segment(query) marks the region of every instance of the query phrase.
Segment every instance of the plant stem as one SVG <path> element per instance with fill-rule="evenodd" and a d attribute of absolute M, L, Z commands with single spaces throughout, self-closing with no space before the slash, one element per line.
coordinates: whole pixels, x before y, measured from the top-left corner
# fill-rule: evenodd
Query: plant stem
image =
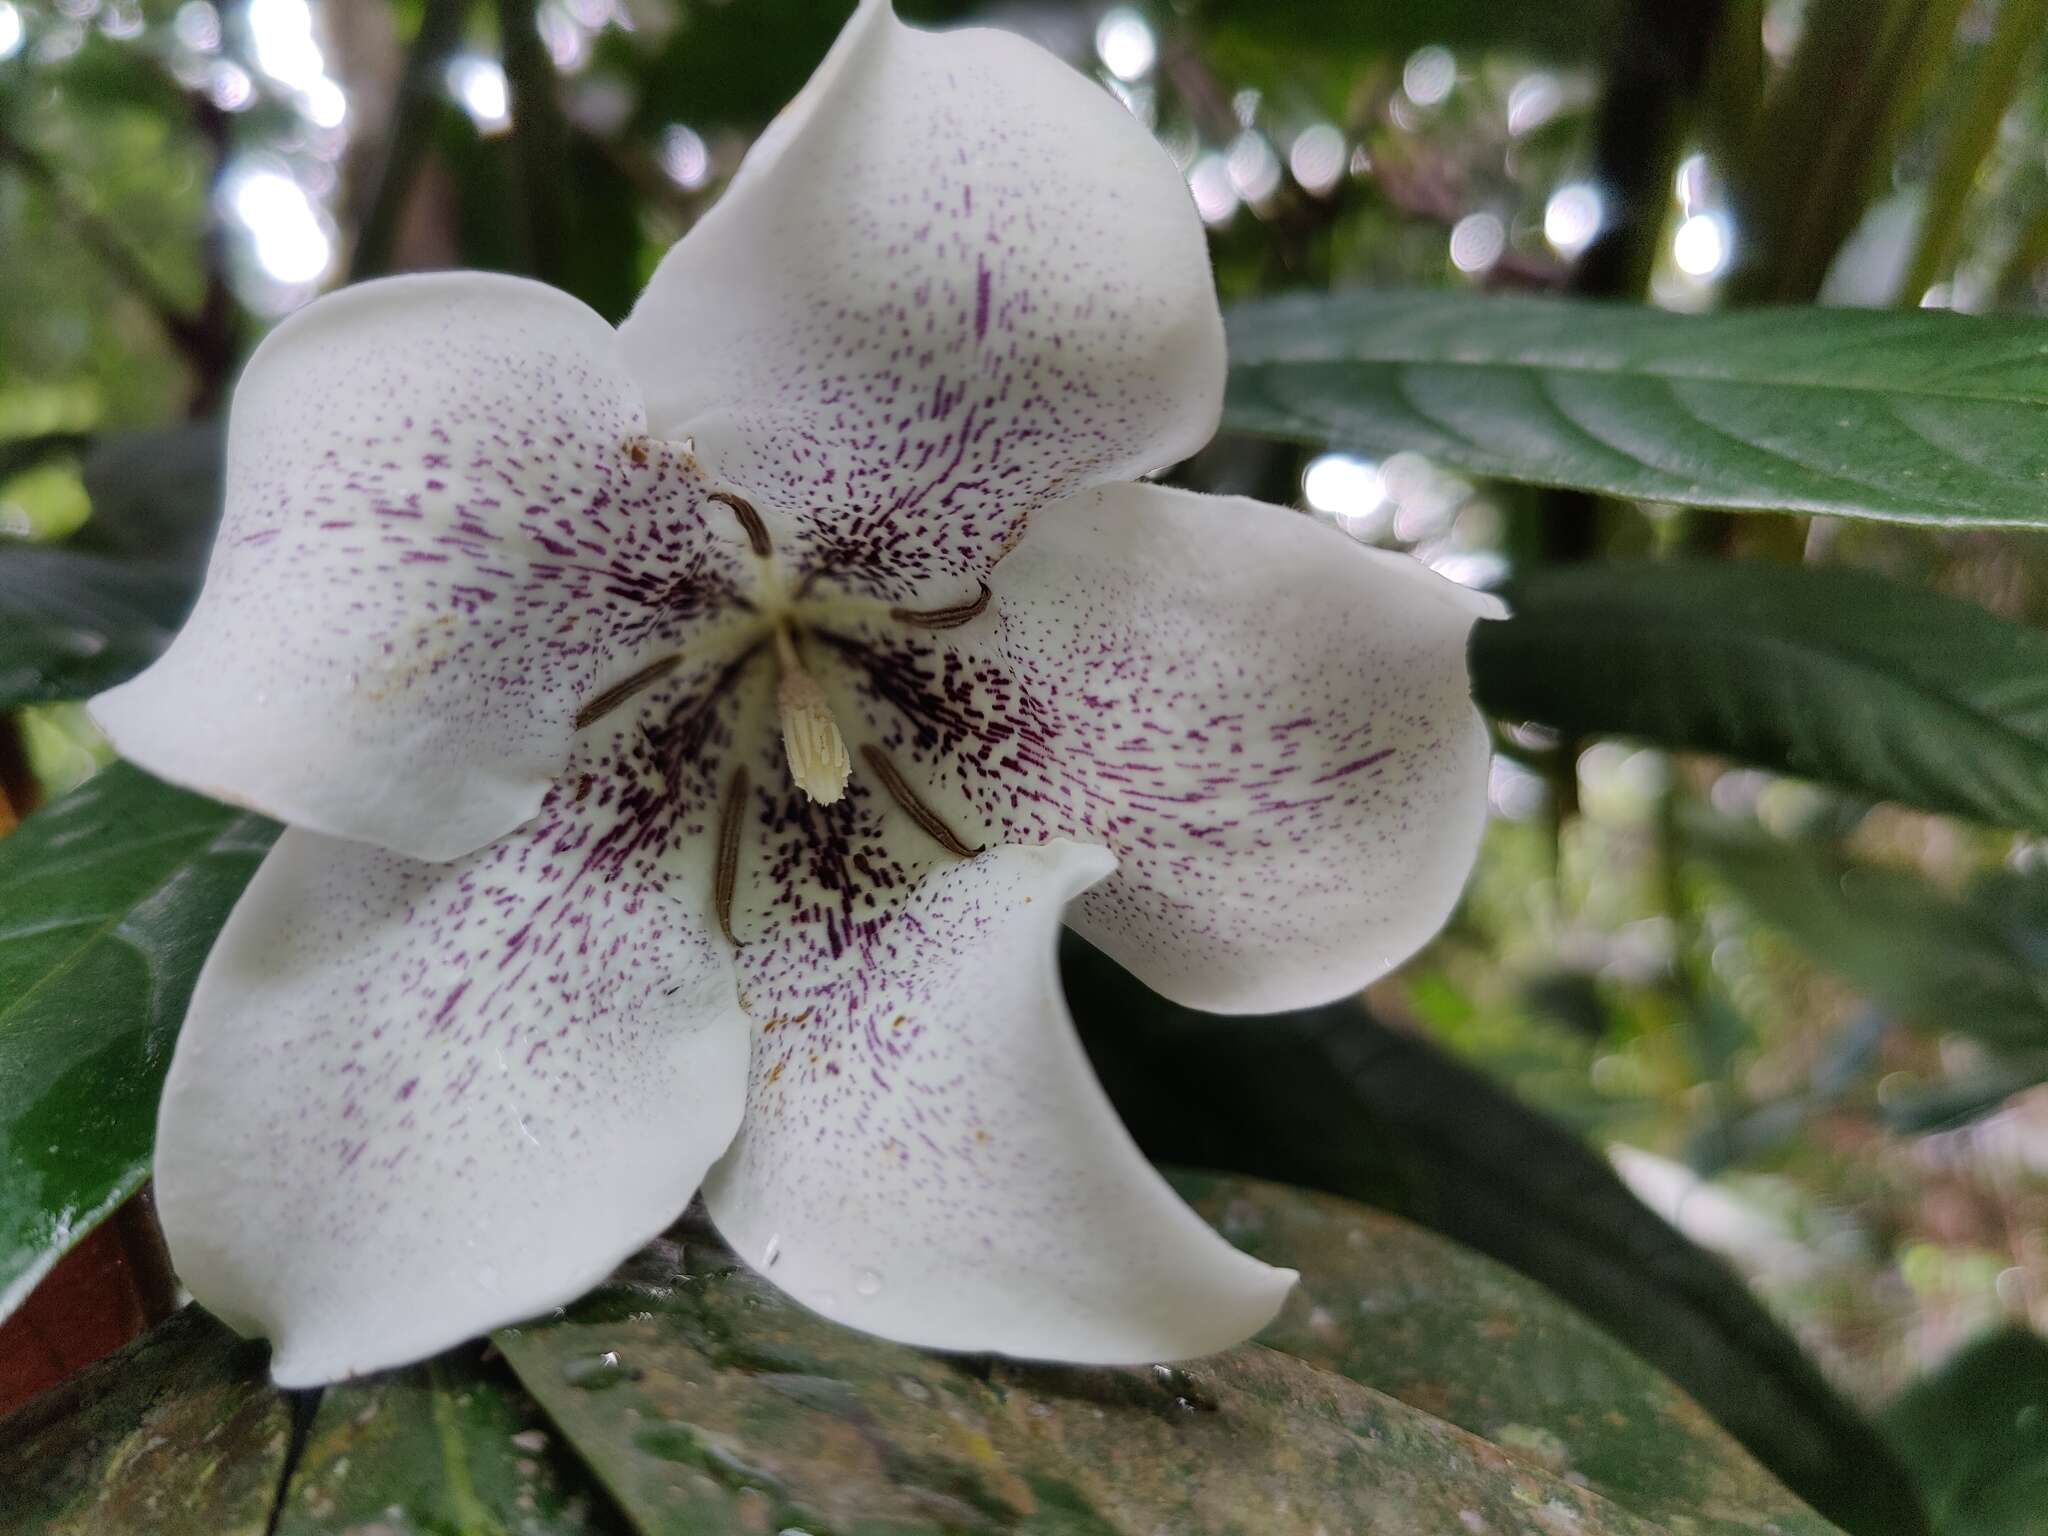
<path fill-rule="evenodd" d="M 1834 255 L 1865 212 L 1901 137 L 1947 57 L 1964 0 L 1812 0 L 1803 38 L 1789 68 L 1771 92 L 1733 169 L 1739 227 L 1748 258 L 1732 280 L 1730 297 L 1738 303 L 1809 303 L 1816 297 Z"/>
<path fill-rule="evenodd" d="M 567 123 L 560 108 L 554 65 L 538 32 L 536 11 L 530 0 L 498 0 L 502 55 L 508 81 L 514 151 L 522 185 L 531 275 L 561 285 L 570 223 Z"/>
<path fill-rule="evenodd" d="M 468 0 L 428 0 L 398 84 L 391 125 L 382 163 L 359 226 L 349 271 L 351 282 L 391 272 L 393 255 L 409 196 L 425 157 L 426 140 L 438 109 L 438 86 L 447 61 L 461 37 Z"/>
<path fill-rule="evenodd" d="M 2000 308 L 2031 307 L 2035 297 L 2034 276 L 2048 261 L 2048 207 L 2035 211 L 2023 225 L 2003 266 L 1996 287 L 1996 301 Z"/>
<path fill-rule="evenodd" d="M 1895 301 L 1901 307 L 1917 307 L 1923 294 L 1952 263 L 1961 236 L 1962 216 L 1982 166 L 1991 149 L 2026 65 L 2030 62 L 2048 16 L 2048 0 L 2004 0 L 1998 10 L 1995 30 L 1974 70 L 1963 104 L 1942 144 L 1938 162 L 1930 180 L 1920 231 Z"/>

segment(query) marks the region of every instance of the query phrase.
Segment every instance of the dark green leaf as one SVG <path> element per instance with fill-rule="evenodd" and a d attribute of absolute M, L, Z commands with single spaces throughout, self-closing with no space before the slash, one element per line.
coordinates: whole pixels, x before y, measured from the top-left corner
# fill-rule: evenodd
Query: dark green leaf
<path fill-rule="evenodd" d="M 1666 1528 L 1707 1536 L 1770 1529 L 1787 1536 L 1833 1529 L 1779 1485 L 1696 1404 L 1637 1357 L 1540 1286 L 1504 1266 L 1405 1220 L 1337 1198 L 1251 1180 L 1182 1174 L 1175 1182 L 1198 1210 L 1236 1244 L 1267 1262 L 1299 1270 L 1302 1281 L 1260 1341 L 1367 1385 L 1501 1445 L 1510 1455 L 1550 1472 L 1571 1476 L 1607 1499 Z"/>
<path fill-rule="evenodd" d="M 274 1536 L 322 1536 L 329 1532 L 459 1533 L 463 1536 L 614 1536 L 626 1527 L 577 1462 L 565 1454 L 536 1407 L 501 1364 L 484 1365 L 471 1347 L 420 1365 L 325 1389 L 280 1511 Z"/>
<path fill-rule="evenodd" d="M 1882 1425 L 1913 1472 L 1941 1536 L 2048 1536 L 2048 1341 L 2019 1328 L 2007 1328 L 1975 1341 L 1930 1378 L 1911 1388 L 1884 1412 Z"/>
<path fill-rule="evenodd" d="M 732 1260 L 705 1228 L 686 1228 L 642 1254 L 562 1321 L 500 1332 L 498 1342 L 520 1377 L 646 1536 L 733 1536 L 756 1531 L 890 1532 L 894 1536 L 1013 1532 L 1068 1536 L 1330 1530 L 1394 1533 L 1524 1529 L 1530 1507 L 1549 1507 L 1557 1527 L 1593 1534 L 1661 1530 L 1568 1478 L 1529 1443 L 1504 1458 L 1499 1447 L 1440 1418 L 1276 1351 L 1251 1344 L 1178 1367 L 1074 1368 L 937 1356 L 852 1332 L 803 1309 Z M 1734 1516 L 1724 1529 L 1767 1529 Z"/>
<path fill-rule="evenodd" d="M 289 1406 L 265 1379 L 263 1345 L 240 1341 L 206 1314 L 189 1307 L 140 1342 L 93 1365 L 0 1422 L 0 1531 L 53 1536 L 264 1536 L 284 1465 L 290 1424 Z"/>
<path fill-rule="evenodd" d="M 2013 1096 L 2048 1081 L 2048 1053 L 2021 1054 L 1947 1083 L 1922 1090 L 1902 1092 L 1886 1098 L 1880 1105 L 1880 1116 L 1888 1127 L 1906 1134 L 1952 1129 L 1977 1121 L 2003 1107 Z"/>
<path fill-rule="evenodd" d="M 102 438 L 85 458 L 83 472 L 93 509 L 89 522 L 72 538 L 51 546 L 0 542 L 0 712 L 28 703 L 83 698 L 132 676 L 160 655 L 196 597 L 220 503 L 221 437 L 217 427 L 194 427 Z"/>
<path fill-rule="evenodd" d="M 12 1308 L 56 1259 L 139 1186 L 146 1174 L 160 1086 L 190 992 L 213 938 L 276 831 L 263 819 L 167 786 L 126 765 L 115 765 L 29 819 L 0 843 L 0 1316 Z"/>
<path fill-rule="evenodd" d="M 1279 299 L 1240 306 L 1230 317 L 1231 371 L 1224 423 L 1237 430 L 1387 454 L 1408 448 L 1470 473 L 1633 498 L 1732 509 L 1777 509 L 1912 522 L 2048 527 L 2048 321 L 1919 311 L 1757 310 L 1697 316 L 1584 301 L 1465 293 L 1370 292 Z"/>
<path fill-rule="evenodd" d="M 1063 952 L 1070 1002 L 1097 1071 L 1139 1144 L 1156 1160 L 1234 1171 L 1337 1193 L 1400 1214 L 1501 1261 L 1549 1287 L 1690 1394 L 1783 1483 L 1836 1524 L 1861 1536 L 1901 1536 L 1925 1530 L 1904 1473 L 1867 1423 L 1840 1398 L 1735 1275 L 1640 1204 L 1595 1152 L 1415 1037 L 1393 1032 L 1350 1004 L 1269 1019 L 1222 1018 L 1168 1005 L 1077 940 Z"/>
<path fill-rule="evenodd" d="M 1959 901 L 1907 870 L 1852 865 L 1824 845 L 1783 841 L 1704 819 L 1687 828 L 1686 847 L 1700 855 L 1760 919 L 1781 930 L 1820 963 L 1911 1022 L 1971 1034 L 2000 1049 L 2048 1049 L 2048 979 L 1999 913 L 1979 901 Z"/>
<path fill-rule="evenodd" d="M 1965 603 L 1852 570 L 1753 564 L 1623 562 L 1536 570 L 1509 585 L 1510 620 L 1476 625 L 1470 649 L 1475 695 L 1484 709 L 1510 720 L 1537 720 L 1576 734 L 1619 734 L 1674 749 L 1710 752 L 1921 807 L 2029 829 L 2048 830 L 2048 636 Z"/>
<path fill-rule="evenodd" d="M 1507 6 L 1492 0 L 1410 0 L 1366 6 L 1332 5 L 1323 0 L 1200 0 L 1192 9 L 1204 40 L 1220 39 L 1227 45 L 1255 42 L 1275 51 L 1329 51 L 1355 58 L 1377 54 L 1398 56 L 1429 44 L 1465 49 L 1515 49 L 1575 63 L 1600 53 L 1609 36 L 1617 7 L 1612 0 L 1535 0 Z"/>

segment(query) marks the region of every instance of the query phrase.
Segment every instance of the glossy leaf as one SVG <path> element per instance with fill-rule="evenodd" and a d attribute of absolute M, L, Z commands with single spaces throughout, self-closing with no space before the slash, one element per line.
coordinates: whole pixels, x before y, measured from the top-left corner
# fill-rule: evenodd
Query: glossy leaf
<path fill-rule="evenodd" d="M 1189 1536 L 1267 1530 L 1393 1533 L 1523 1529 L 1534 1507 L 1557 1529 L 1591 1534 L 1660 1530 L 1525 1451 L 1514 1453 L 1413 1406 L 1255 1344 L 1175 1367 L 1084 1368 L 938 1356 L 854 1333 L 805 1310 L 728 1257 L 705 1227 L 685 1228 L 646 1251 L 562 1321 L 503 1331 L 497 1341 L 520 1376 L 646 1536 L 735 1536 L 750 1531 L 1025 1532 L 1120 1536 L 1169 1530 Z M 1762 1514 L 1717 1529 L 1766 1530 Z M 1803 1530 L 1828 1529 L 1808 1515 Z"/>
<path fill-rule="evenodd" d="M 242 1341 L 204 1313 L 189 1307 L 140 1342 L 92 1365 L 0 1422 L 0 1531 L 60 1536 L 266 1536 L 287 1450 L 291 1420 L 289 1403 L 266 1381 L 263 1346 Z"/>
<path fill-rule="evenodd" d="M 331 1532 L 458 1533 L 469 1536 L 624 1536 L 626 1526 L 501 1363 L 483 1364 L 474 1346 L 428 1362 L 324 1390 L 280 1507 L 273 1536 L 324 1536 Z"/>
<path fill-rule="evenodd" d="M 1823 845 L 1778 840 L 1744 828 L 1704 820 L 1686 828 L 1686 842 L 1761 920 L 1784 933 L 1822 965 L 1913 1023 L 1969 1034 L 1997 1048 L 2024 1053 L 2048 1050 L 2048 971 L 2040 967 L 2048 926 L 2029 932 L 2013 925 L 2004 906 L 1981 892 L 1975 899 L 1958 901 L 1915 873 L 1902 869 L 1853 865 Z"/>
<path fill-rule="evenodd" d="M 2048 322 L 2029 317 L 1973 317 L 1929 311 L 1763 310 L 1697 315 L 1552 298 L 1420 291 L 1301 296 L 1245 304 L 1230 315 L 1231 374 L 1224 421 L 1235 430 L 1385 454 L 1411 449 L 1467 473 L 1632 498 L 1738 510 L 1772 509 L 1945 525 L 2048 525 Z"/>
<path fill-rule="evenodd" d="M 1908 1536 L 1926 1530 L 1904 1472 L 1869 1425 L 1838 1395 L 1734 1273 L 1640 1204 L 1602 1159 L 1580 1141 L 1420 1039 L 1387 1028 L 1349 1003 L 1277 1018 L 1224 1018 L 1175 1007 L 1150 992 L 1098 953 L 1070 938 L 1062 955 L 1068 995 L 1092 1061 L 1130 1131 L 1154 1160 L 1242 1173 L 1339 1194 L 1406 1217 L 1516 1269 L 1562 1297 L 1683 1389 L 1785 1485 L 1834 1523 L 1858 1536 Z"/>
<path fill-rule="evenodd" d="M 1859 571 L 1758 564 L 1620 562 L 1534 571 L 1509 584 L 1510 620 L 1476 625 L 1470 651 L 1476 697 L 1485 709 L 1506 719 L 1539 721 L 1578 734 L 1621 734 L 1673 749 L 1709 752 L 1887 799 L 2012 826 L 2048 831 L 2048 636 L 1965 603 Z"/>
<path fill-rule="evenodd" d="M 1919 1481 L 1941 1536 L 2048 1536 L 2048 1341 L 2020 1327 L 2007 1327 L 1980 1338 L 1894 1402 L 1883 1414 L 1882 1425 Z"/>
<path fill-rule="evenodd" d="M 1232 1242 L 1269 1263 L 1298 1269 L 1303 1279 L 1260 1341 L 1392 1396 L 1490 1440 L 1530 1466 L 1578 1480 L 1612 1502 L 1669 1529 L 1719 1536 L 1768 1528 L 1787 1536 L 1831 1531 L 1830 1526 L 1776 1482 L 1701 1408 L 1637 1357 L 1549 1292 L 1506 1267 L 1404 1219 L 1333 1197 L 1251 1180 L 1182 1174 L 1176 1185 Z"/>
<path fill-rule="evenodd" d="M 87 697 L 134 675 L 160 654 L 195 599 L 220 502 L 222 438 L 218 427 L 202 426 L 104 437 L 87 453 L 82 470 L 93 510 L 89 522 L 67 541 L 43 545 L 0 540 L 0 712 L 25 704 Z"/>
<path fill-rule="evenodd" d="M 276 832 L 264 819 L 170 787 L 118 764 L 31 817 L 0 843 L 0 1316 L 13 1308 L 55 1259 L 139 1186 L 146 1175 L 161 1082 L 192 986 L 213 938 Z"/>

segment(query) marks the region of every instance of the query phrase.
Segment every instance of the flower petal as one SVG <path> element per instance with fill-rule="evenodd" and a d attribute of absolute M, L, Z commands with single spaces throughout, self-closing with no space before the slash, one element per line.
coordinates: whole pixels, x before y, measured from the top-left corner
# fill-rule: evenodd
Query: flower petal
<path fill-rule="evenodd" d="M 1224 343 L 1201 225 L 1181 176 L 1151 135 L 1106 91 L 1034 45 L 997 30 L 926 33 L 900 25 L 885 0 L 865 0 L 812 82 L 763 138 L 714 210 L 662 262 L 621 334 L 657 436 L 690 439 L 709 470 L 759 503 L 800 516 L 809 534 L 799 565 L 878 581 L 981 573 L 1013 543 L 1031 507 L 1086 485 L 1122 479 L 1177 461 L 1206 441 L 1219 418 Z"/>
<path fill-rule="evenodd" d="M 1473 620 L 1505 614 L 1498 600 L 1449 582 L 1412 558 L 1367 547 L 1294 511 L 1256 502 L 1131 484 L 1082 495 L 1044 513 L 996 579 L 1004 642 L 1025 689 L 1044 705 L 1045 765 L 1002 820 L 1008 837 L 1056 831 L 1106 842 L 1119 856 L 1118 874 L 1075 904 L 1072 926 L 1168 998 L 1216 1012 L 1268 1012 L 1311 1006 L 1360 990 L 1419 949 L 1450 915 L 1472 866 L 1486 815 L 1488 733 L 1471 702 L 1465 643 Z"/>
<path fill-rule="evenodd" d="M 1464 645 L 1473 619 L 1502 612 L 1497 600 L 1450 583 L 1411 558 L 1368 548 L 1285 508 L 1139 484 L 1087 492 L 1037 513 L 1022 543 L 991 575 L 992 602 L 975 621 L 934 633 L 873 625 L 840 647 L 861 698 L 842 711 L 856 733 L 880 742 L 926 802 L 970 839 L 1033 843 L 1064 835 L 1109 846 L 1118 872 L 1075 902 L 1070 923 L 1157 990 L 1187 1005 L 1228 1013 L 1308 1007 L 1360 989 L 1414 952 L 1449 916 L 1473 861 L 1484 820 L 1488 738 L 1470 699 Z"/>
<path fill-rule="evenodd" d="M 287 829 L 235 910 L 202 973 L 167 1082 L 155 1156 L 158 1199 L 176 1270 L 197 1298 L 239 1330 L 273 1339 L 272 1374 L 282 1386 L 312 1385 L 415 1359 L 493 1327 L 572 1300 L 678 1215 L 738 1124 L 746 1087 L 748 1026 L 736 1006 L 729 950 L 708 923 L 708 836 L 700 818 L 645 790 L 660 777 L 637 736 L 620 733 L 610 754 L 585 760 L 529 827 L 454 864 L 423 864 L 365 845 Z"/>
<path fill-rule="evenodd" d="M 529 281 L 477 274 L 443 274 L 366 283 L 313 303 L 270 335 L 246 369 L 232 405 L 225 514 L 198 607 L 166 655 L 140 677 L 96 699 L 92 711 L 123 753 L 159 775 L 314 829 L 437 860 L 462 855 L 530 818 L 567 759 L 577 711 L 635 635 L 728 587 L 737 535 L 705 535 L 694 464 L 633 441 L 644 419 L 610 327 L 574 299 Z"/>
<path fill-rule="evenodd" d="M 1295 1277 L 1239 1254 L 1182 1204 L 1134 1148 L 1092 1076 L 1060 997 L 1055 946 L 1064 903 L 1112 868 L 1103 849 L 1062 842 L 1035 848 L 1003 847 L 945 865 L 885 898 L 889 910 L 842 943 L 818 923 L 784 925 L 739 950 L 744 997 L 758 1022 L 749 1109 L 738 1139 L 704 1184 L 712 1218 L 743 1258 L 802 1302 L 834 1318 L 893 1339 L 926 1346 L 1088 1362 L 1133 1362 L 1201 1355 L 1247 1338 L 1273 1317 Z"/>

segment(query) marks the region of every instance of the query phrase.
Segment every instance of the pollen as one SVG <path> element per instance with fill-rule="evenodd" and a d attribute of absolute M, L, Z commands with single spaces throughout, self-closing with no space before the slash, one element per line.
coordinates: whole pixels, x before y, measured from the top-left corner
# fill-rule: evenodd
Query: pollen
<path fill-rule="evenodd" d="M 837 803 L 844 795 L 851 771 L 850 756 L 821 686 L 804 670 L 787 629 L 776 630 L 777 653 L 781 666 L 778 702 L 785 752 L 791 775 L 798 788 L 822 806 Z"/>

